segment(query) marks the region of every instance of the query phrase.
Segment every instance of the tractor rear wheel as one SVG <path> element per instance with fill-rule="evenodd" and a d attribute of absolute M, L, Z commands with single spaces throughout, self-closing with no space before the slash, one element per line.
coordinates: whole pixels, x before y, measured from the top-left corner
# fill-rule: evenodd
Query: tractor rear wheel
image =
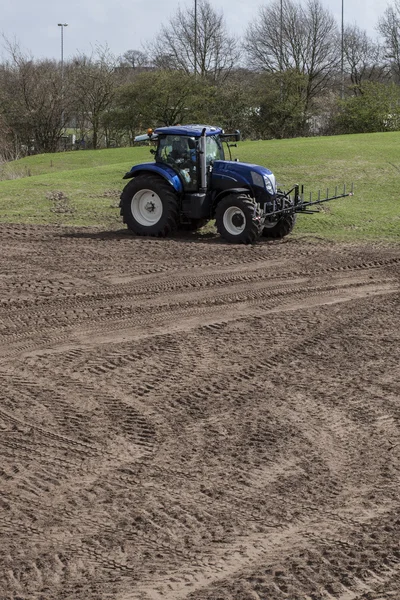
<path fill-rule="evenodd" d="M 285 214 L 273 221 L 265 220 L 263 227 L 262 234 L 263 237 L 275 239 L 280 239 L 284 237 L 289 234 L 293 230 L 296 220 L 296 214 L 292 213 L 288 213 L 290 214 Z"/>
<path fill-rule="evenodd" d="M 252 198 L 245 194 L 230 194 L 222 199 L 218 204 L 216 210 L 216 221 L 217 229 L 221 236 L 229 242 L 249 244 L 254 242 L 259 238 L 262 229 L 260 219 L 261 213 L 259 207 Z"/>
<path fill-rule="evenodd" d="M 171 185 L 159 177 L 151 175 L 139 175 L 126 185 L 120 197 L 120 207 L 123 221 L 131 231 L 139 235 L 145 235 L 163 237 L 177 229 L 179 214 L 177 195 Z"/>

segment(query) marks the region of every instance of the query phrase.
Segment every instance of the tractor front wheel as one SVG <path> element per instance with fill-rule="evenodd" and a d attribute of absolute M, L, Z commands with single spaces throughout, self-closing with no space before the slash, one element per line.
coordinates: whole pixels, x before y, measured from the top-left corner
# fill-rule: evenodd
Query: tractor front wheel
<path fill-rule="evenodd" d="M 287 213 L 289 214 L 284 214 L 274 220 L 270 220 L 266 219 L 263 226 L 262 236 L 267 238 L 276 239 L 280 239 L 288 235 L 293 230 L 296 220 L 296 214 L 292 213 Z"/>
<path fill-rule="evenodd" d="M 249 244 L 254 242 L 259 238 L 262 229 L 261 224 L 261 213 L 259 208 L 255 201 L 245 194 L 231 194 L 222 199 L 218 204 L 216 210 L 216 221 L 217 229 L 221 236 L 229 242 Z"/>
<path fill-rule="evenodd" d="M 177 229 L 179 215 L 177 194 L 170 184 L 159 177 L 151 175 L 139 175 L 126 185 L 120 197 L 120 205 L 123 221 L 131 231 L 139 235 L 145 235 L 163 237 Z"/>

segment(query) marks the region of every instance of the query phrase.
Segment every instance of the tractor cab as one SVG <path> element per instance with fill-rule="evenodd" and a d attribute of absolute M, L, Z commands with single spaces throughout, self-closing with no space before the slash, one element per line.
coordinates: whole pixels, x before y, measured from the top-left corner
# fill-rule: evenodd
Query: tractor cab
<path fill-rule="evenodd" d="M 157 138 L 158 142 L 155 154 L 155 162 L 168 165 L 174 169 L 179 175 L 185 192 L 192 192 L 196 191 L 200 185 L 200 178 L 199 174 L 202 167 L 202 163 L 199 159 L 201 152 L 198 131 L 188 132 L 188 128 L 175 127 L 173 133 L 163 133 L 162 128 L 157 129 Z M 207 135 L 205 138 L 205 167 L 207 171 L 215 160 L 224 160 L 225 158 L 219 132 L 214 135 Z"/>

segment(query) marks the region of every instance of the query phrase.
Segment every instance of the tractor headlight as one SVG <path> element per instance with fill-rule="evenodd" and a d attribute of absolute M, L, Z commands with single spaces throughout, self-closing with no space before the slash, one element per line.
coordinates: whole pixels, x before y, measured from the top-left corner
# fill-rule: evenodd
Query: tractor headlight
<path fill-rule="evenodd" d="M 274 175 L 268 175 L 270 176 L 265 175 L 263 176 L 267 192 L 271 195 L 275 195 L 276 193 L 276 184 Z"/>
<path fill-rule="evenodd" d="M 264 183 L 263 176 L 257 172 L 256 171 L 252 171 L 251 173 L 252 181 L 255 186 L 261 187 L 263 188 L 264 187 Z"/>
<path fill-rule="evenodd" d="M 264 175 L 254 171 L 251 172 L 252 182 L 254 185 L 262 188 L 266 188 L 267 192 L 271 195 L 276 195 L 276 184 L 275 177 L 272 173 L 269 175 L 264 174 Z"/>

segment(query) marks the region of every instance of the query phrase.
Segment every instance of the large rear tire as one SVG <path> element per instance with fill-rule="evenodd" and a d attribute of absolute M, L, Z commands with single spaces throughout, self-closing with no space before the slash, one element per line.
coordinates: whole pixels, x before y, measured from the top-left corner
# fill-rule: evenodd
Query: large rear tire
<path fill-rule="evenodd" d="M 255 201 L 245 194 L 230 194 L 221 200 L 217 206 L 216 211 L 216 220 L 217 230 L 223 238 L 232 243 L 238 243 L 249 244 L 253 243 L 259 238 L 262 228 L 260 222 L 261 213 L 259 208 Z"/>
<path fill-rule="evenodd" d="M 120 205 L 123 221 L 131 231 L 139 235 L 164 237 L 177 229 L 179 216 L 178 197 L 171 185 L 159 177 L 151 175 L 139 175 L 126 185 L 120 197 Z"/>
<path fill-rule="evenodd" d="M 293 230 L 296 220 L 296 214 L 292 213 L 288 214 L 284 214 L 274 221 L 268 222 L 266 219 L 262 232 L 262 236 L 268 238 L 276 239 L 280 239 L 288 235 Z"/>

